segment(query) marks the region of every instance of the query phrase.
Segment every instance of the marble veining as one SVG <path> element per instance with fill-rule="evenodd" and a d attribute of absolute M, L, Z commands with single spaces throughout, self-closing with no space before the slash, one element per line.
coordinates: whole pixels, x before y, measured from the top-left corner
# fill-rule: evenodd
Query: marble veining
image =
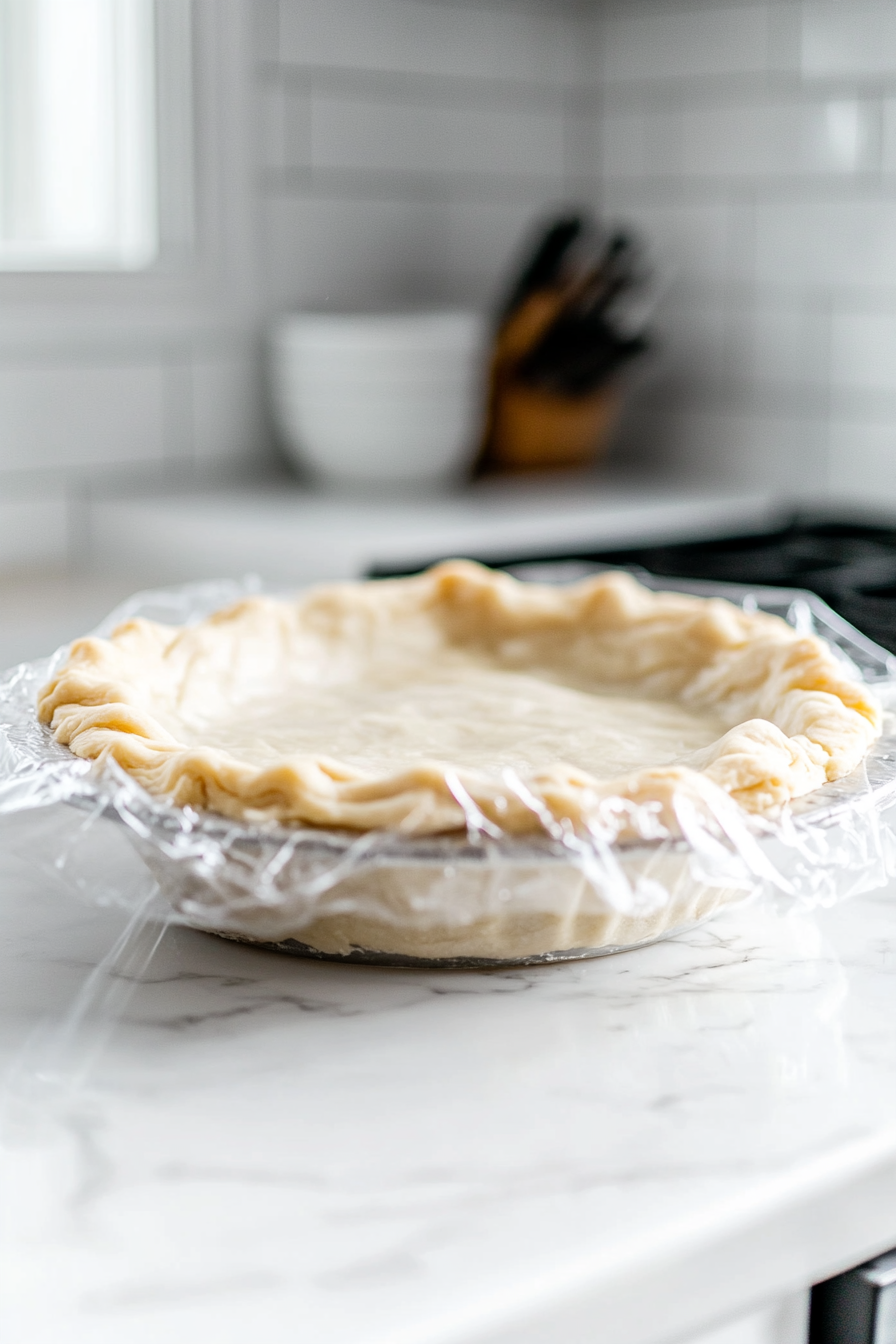
<path fill-rule="evenodd" d="M 438 1344 L 552 1337 L 514 1325 L 589 1285 L 606 1295 L 606 1329 L 562 1338 L 664 1344 L 689 1310 L 700 1326 L 700 1302 L 657 1301 L 651 1325 L 638 1324 L 614 1286 L 685 1246 L 698 1258 L 736 1226 L 763 1228 L 810 1191 L 831 1189 L 831 1218 L 851 1173 L 896 1158 L 896 886 L 813 915 L 742 908 L 664 944 L 593 961 L 487 972 L 435 972 L 303 961 L 149 921 L 122 940 L 126 914 L 82 905 L 5 850 L 0 862 L 0 1041 L 8 1066 L 3 1093 L 2 1174 L 3 1339 L 11 1344 L 265 1339 L 266 1344 Z M 83 985 L 119 938 L 118 951 Z"/>

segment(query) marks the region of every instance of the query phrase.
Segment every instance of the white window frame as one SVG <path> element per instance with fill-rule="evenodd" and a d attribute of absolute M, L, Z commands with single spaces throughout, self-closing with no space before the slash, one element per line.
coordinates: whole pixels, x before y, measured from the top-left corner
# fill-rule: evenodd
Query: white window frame
<path fill-rule="evenodd" d="M 135 270 L 151 265 L 159 251 L 156 54 L 159 28 L 164 32 L 164 0 L 41 0 L 0 0 L 0 271 Z M 82 174 L 93 175 L 93 192 L 81 189 Z M 79 51 L 78 38 L 87 39 Z"/>
<path fill-rule="evenodd" d="M 258 275 L 257 142 L 255 115 L 254 0 L 156 0 L 158 114 L 157 125 L 159 245 L 154 262 L 138 270 L 109 269 L 25 272 L 0 270 L 0 360 L 6 352 L 21 358 L 82 350 L 90 357 L 99 352 L 158 351 L 160 339 L 172 353 L 196 344 L 244 342 L 257 324 L 260 300 Z"/>

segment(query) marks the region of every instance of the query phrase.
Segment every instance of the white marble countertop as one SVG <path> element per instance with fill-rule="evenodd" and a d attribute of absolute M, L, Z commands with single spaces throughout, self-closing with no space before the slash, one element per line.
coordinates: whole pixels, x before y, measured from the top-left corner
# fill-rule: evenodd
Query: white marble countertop
<path fill-rule="evenodd" d="M 732 912 L 686 937 L 616 958 L 503 973 L 412 972 L 298 961 L 179 929 L 148 926 L 108 958 L 126 924 L 122 912 L 80 904 L 34 861 L 53 854 L 49 815 L 0 820 L 0 1064 L 6 1070 L 0 1118 L 0 1336 L 5 1344 L 192 1344 L 206 1340 L 294 1344 L 668 1344 L 781 1299 L 896 1242 L 896 886 L 817 915 L 779 916 L 760 909 Z M 230 571 L 263 566 L 304 518 L 288 563 L 296 574 L 329 528 L 331 502 L 227 503 L 125 506 L 107 516 L 108 564 L 86 577 L 38 576 L 0 588 L 1 662 L 35 655 L 92 624 L 137 583 L 189 577 L 198 561 L 222 573 L 221 518 L 239 523 Z M 346 560 L 346 513 L 328 563 L 363 568 L 391 535 L 408 560 L 424 540 L 436 551 L 489 537 L 501 548 L 537 536 L 545 546 L 600 536 L 606 544 L 749 521 L 765 507 L 761 501 L 628 497 L 623 490 L 601 499 L 456 503 L 419 515 L 381 503 Z M 142 519 L 147 526 L 131 557 L 139 573 L 121 563 Z M 137 860 L 124 853 L 125 880 L 141 881 Z M 785 1344 L 775 1331 L 746 1338 Z"/>
<path fill-rule="evenodd" d="M 777 915 L 761 908 L 732 911 L 686 936 L 628 954 L 584 962 L 492 973 L 422 972 L 303 961 L 172 928 L 147 927 L 81 989 L 123 928 L 122 913 L 79 905 L 51 878 L 11 852 L 51 854 L 42 829 L 56 821 L 37 814 L 0 825 L 0 1042 L 11 1065 L 4 1090 L 2 1236 L 3 1344 L 133 1344 L 192 1341 L 339 1344 L 662 1344 L 775 1300 L 896 1241 L 896 886 L 814 915 Z M 93 1012 L 71 1019 L 78 990 Z"/>

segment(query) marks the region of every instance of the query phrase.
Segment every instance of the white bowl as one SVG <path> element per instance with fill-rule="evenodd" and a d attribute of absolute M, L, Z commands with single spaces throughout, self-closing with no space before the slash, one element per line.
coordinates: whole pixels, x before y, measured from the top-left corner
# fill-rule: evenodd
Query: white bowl
<path fill-rule="evenodd" d="M 483 402 L 486 323 L 474 312 L 449 311 L 408 314 L 352 315 L 299 313 L 285 317 L 272 334 L 271 375 L 275 415 L 286 449 L 296 463 L 326 483 L 349 486 L 381 484 L 411 488 L 450 481 L 468 466 L 476 449 Z"/>

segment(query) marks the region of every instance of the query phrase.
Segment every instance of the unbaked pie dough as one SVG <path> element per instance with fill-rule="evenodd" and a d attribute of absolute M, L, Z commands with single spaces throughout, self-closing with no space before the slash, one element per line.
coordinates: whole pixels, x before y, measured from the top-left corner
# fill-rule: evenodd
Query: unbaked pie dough
<path fill-rule="evenodd" d="M 624 840 L 627 805 L 650 804 L 662 825 L 674 832 L 681 797 L 705 797 L 709 782 L 750 812 L 774 816 L 785 803 L 853 770 L 880 731 L 880 708 L 864 686 L 847 676 L 824 643 L 770 615 L 745 612 L 723 600 L 651 592 L 624 573 L 607 573 L 563 588 L 525 583 L 461 560 L 410 579 L 332 585 L 289 600 L 249 597 L 193 626 L 174 628 L 140 619 L 126 622 L 107 639 L 82 638 L 38 698 L 39 718 L 79 757 L 114 760 L 153 794 L 248 822 L 274 821 L 364 831 L 385 828 L 421 837 L 478 828 L 514 835 L 543 831 L 552 819 L 578 830 L 612 814 Z M 466 941 L 404 941 L 407 955 L 464 955 L 483 946 L 473 932 Z M 361 944 L 356 922 L 335 939 L 342 951 Z M 595 936 L 572 923 L 563 938 Z M 494 937 L 507 949 L 507 920 Z M 289 936 L 280 924 L 262 935 Z"/>

